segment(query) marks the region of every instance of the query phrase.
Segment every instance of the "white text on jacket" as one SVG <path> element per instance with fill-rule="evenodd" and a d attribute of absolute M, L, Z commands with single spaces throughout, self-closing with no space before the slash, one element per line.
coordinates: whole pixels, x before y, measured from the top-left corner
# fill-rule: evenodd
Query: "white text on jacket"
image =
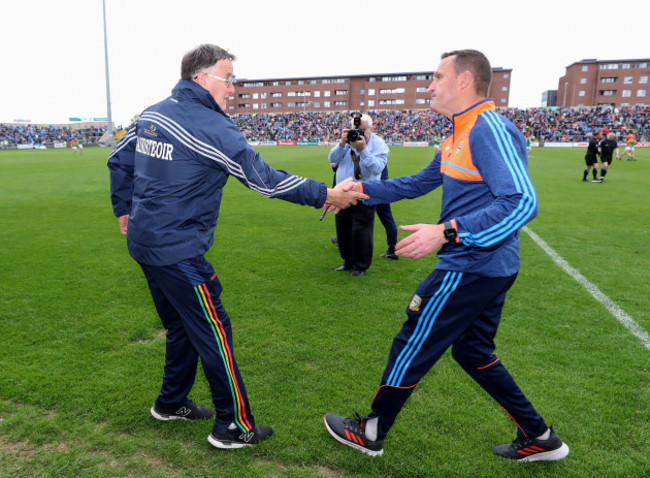
<path fill-rule="evenodd" d="M 172 160 L 173 145 L 153 140 L 137 137 L 136 151 L 143 154 L 153 157 L 166 160 Z"/>

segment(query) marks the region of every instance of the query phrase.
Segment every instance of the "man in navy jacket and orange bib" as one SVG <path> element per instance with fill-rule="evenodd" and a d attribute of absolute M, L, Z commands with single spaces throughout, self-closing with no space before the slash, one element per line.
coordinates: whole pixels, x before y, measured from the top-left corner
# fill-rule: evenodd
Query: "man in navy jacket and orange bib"
<path fill-rule="evenodd" d="M 521 461 L 545 461 L 563 459 L 570 451 L 551 427 L 547 425 L 523 394 L 499 359 L 494 354 L 494 341 L 507 291 L 515 281 L 520 266 L 519 249 L 519 229 L 537 215 L 537 197 L 526 168 L 527 155 L 524 137 L 511 122 L 496 113 L 494 102 L 487 98 L 492 74 L 490 63 L 482 53 L 474 50 L 462 50 L 444 54 L 429 89 L 432 109 L 451 119 L 454 124 L 453 134 L 445 140 L 432 162 L 417 174 L 388 180 L 352 183 L 347 187 L 370 196 L 369 205 L 422 196 L 443 185 L 441 223 L 401 226 L 402 230 L 414 232 L 398 243 L 396 254 L 417 260 L 439 249 L 437 267 L 418 287 L 406 310 L 408 319 L 394 339 L 382 380 L 372 402 L 370 415 L 347 418 L 330 413 L 325 416 L 325 425 L 330 434 L 338 441 L 373 456 L 382 455 L 385 438 L 398 414 L 420 380 L 450 346 L 454 358 L 472 378 L 492 396 L 515 422 L 518 428 L 518 437 L 512 444 L 498 445 L 493 450 L 498 456 Z"/>

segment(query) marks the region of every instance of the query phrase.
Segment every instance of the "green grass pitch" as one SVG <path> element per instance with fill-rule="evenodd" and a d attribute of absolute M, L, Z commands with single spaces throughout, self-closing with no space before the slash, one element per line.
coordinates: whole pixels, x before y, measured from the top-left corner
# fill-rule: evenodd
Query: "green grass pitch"
<path fill-rule="evenodd" d="M 621 324 L 576 281 L 559 268 L 525 232 L 521 237 L 522 270 L 508 298 L 497 340 L 497 352 L 535 406 L 571 447 L 569 458 L 557 463 L 518 464 L 493 457 L 492 446 L 515 439 L 515 427 L 503 411 L 445 354 L 418 386 L 386 441 L 384 457 L 374 459 L 339 444 L 329 437 L 321 421 L 328 410 L 339 414 L 366 413 L 380 379 L 394 334 L 400 329 L 411 293 L 435 265 L 436 259 L 389 261 L 378 257 L 386 248 L 384 229 L 376 221 L 374 261 L 362 280 L 331 271 L 342 262 L 329 238 L 334 232 L 333 214 L 318 222 L 321 211 L 259 196 L 232 179 L 227 183 L 214 245 L 208 254 L 224 286 L 223 301 L 233 321 L 235 350 L 257 422 L 274 427 L 274 437 L 255 448 L 220 452 L 206 442 L 212 423 L 161 423 L 148 414 L 161 382 L 165 338 L 140 269 L 129 256 L 110 207 L 106 149 L 86 148 L 82 157 L 68 150 L 0 151 L 0 477 L 201 477 L 205 476 L 272 477 L 641 477 L 650 475 L 650 350 Z M 528 164 L 540 201 L 539 215 L 528 227 L 646 330 L 650 330 L 648 283 L 650 227 L 650 149 L 637 149 L 638 161 L 615 161 L 604 184 L 581 183 L 584 150 L 541 148 L 532 151 Z M 332 174 L 324 147 L 259 147 L 261 154 L 272 166 L 331 183 Z M 392 205 L 397 224 L 438 222 L 440 190 L 425 197 Z M 391 177 L 417 172 L 432 158 L 432 148 L 392 147 L 389 162 Z M 209 388 L 200 371 L 191 397 L 199 403 L 210 406 Z"/>

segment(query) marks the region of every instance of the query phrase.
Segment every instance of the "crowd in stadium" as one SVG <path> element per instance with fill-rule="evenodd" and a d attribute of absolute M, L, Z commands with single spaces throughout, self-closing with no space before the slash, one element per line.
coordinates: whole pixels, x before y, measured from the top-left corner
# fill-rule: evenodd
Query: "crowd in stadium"
<path fill-rule="evenodd" d="M 594 130 L 606 129 L 616 132 L 620 136 L 634 131 L 638 138 L 650 138 L 650 107 L 644 106 L 635 107 L 557 108 L 500 109 L 500 112 L 513 121 L 522 132 L 538 140 L 549 142 L 569 142 L 586 141 Z M 339 139 L 342 125 L 348 124 L 349 116 L 348 112 L 326 113 L 305 112 L 276 115 L 258 113 L 254 114 L 237 115 L 232 118 L 250 141 L 335 141 Z M 445 137 L 451 133 L 451 122 L 442 116 L 429 110 L 408 111 L 388 110 L 377 112 L 368 112 L 373 119 L 376 132 L 381 135 L 389 142 L 418 141 L 434 141 L 436 137 Z"/>
<path fill-rule="evenodd" d="M 650 107 L 646 106 L 613 108 L 609 107 L 584 108 L 562 107 L 534 108 L 521 109 L 515 108 L 503 109 L 499 111 L 512 120 L 523 133 L 539 141 L 552 142 L 575 142 L 587 140 L 593 131 L 606 128 L 617 133 L 620 138 L 633 131 L 641 142 L 650 140 Z M 342 126 L 349 121 L 349 112 L 298 112 L 300 113 L 235 115 L 233 119 L 249 141 L 289 141 L 304 142 L 335 141 L 339 139 Z M 375 131 L 391 143 L 410 141 L 425 141 L 432 142 L 451 134 L 451 122 L 444 117 L 429 110 L 405 111 L 397 110 L 369 111 L 374 123 Z M 83 137 L 89 145 L 95 142 L 104 133 L 105 128 L 72 129 L 68 127 L 51 125 L 45 126 L 22 124 L 0 124 L 0 143 L 10 147 L 19 144 L 46 144 Z"/>
<path fill-rule="evenodd" d="M 89 145 L 98 140 L 105 131 L 107 127 L 94 127 L 75 129 L 66 126 L 50 125 L 41 125 L 21 124 L 0 124 L 0 144 L 6 147 L 11 147 L 20 144 L 45 145 L 50 145 L 56 142 L 68 142 L 72 139 L 84 139 Z"/>

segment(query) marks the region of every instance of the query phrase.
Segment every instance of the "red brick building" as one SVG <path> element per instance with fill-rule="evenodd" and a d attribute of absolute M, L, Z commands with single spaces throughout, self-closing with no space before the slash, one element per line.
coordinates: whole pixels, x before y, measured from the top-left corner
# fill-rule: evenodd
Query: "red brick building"
<path fill-rule="evenodd" d="M 405 72 L 362 75 L 256 79 L 236 79 L 235 85 L 236 89 L 235 94 L 228 99 L 228 114 L 256 113 L 281 113 L 305 111 L 384 110 L 428 109 L 430 97 L 426 90 L 432 80 L 432 72 Z M 494 68 L 490 96 L 494 99 L 497 107 L 508 107 L 510 91 L 511 69 Z"/>
<path fill-rule="evenodd" d="M 595 59 L 585 59 L 567 66 L 565 75 L 559 79 L 557 98 L 557 106 L 596 106 L 601 105 L 624 106 L 647 105 L 649 96 L 650 59 L 618 60 L 599 61 Z"/>

